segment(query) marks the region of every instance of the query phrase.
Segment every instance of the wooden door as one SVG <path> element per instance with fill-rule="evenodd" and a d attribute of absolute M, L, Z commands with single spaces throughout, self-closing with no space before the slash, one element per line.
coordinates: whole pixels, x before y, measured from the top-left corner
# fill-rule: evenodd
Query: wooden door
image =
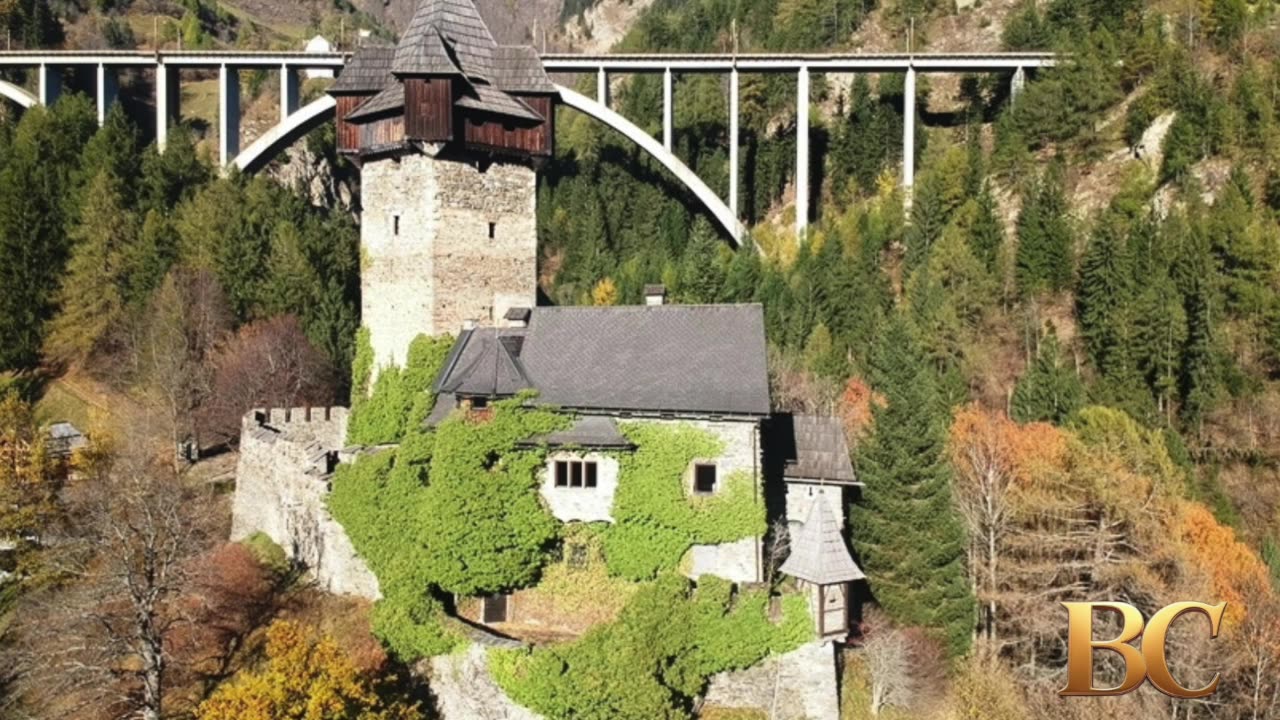
<path fill-rule="evenodd" d="M 509 618 L 508 613 L 509 599 L 507 595 L 503 594 L 497 594 L 486 596 L 483 601 L 483 623 L 490 624 L 507 622 Z"/>

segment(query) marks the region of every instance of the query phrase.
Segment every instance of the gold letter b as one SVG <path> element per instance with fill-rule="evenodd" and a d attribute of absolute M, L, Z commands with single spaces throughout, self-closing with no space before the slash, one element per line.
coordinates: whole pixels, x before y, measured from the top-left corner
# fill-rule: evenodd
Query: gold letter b
<path fill-rule="evenodd" d="M 1062 602 L 1068 613 L 1068 684 L 1059 694 L 1063 696 L 1109 696 L 1125 694 L 1137 688 L 1146 677 L 1146 663 L 1141 651 L 1128 643 L 1142 635 L 1144 623 L 1141 613 L 1134 607 L 1125 603 L 1103 602 L 1096 603 L 1078 602 Z M 1093 649 L 1104 649 L 1119 653 L 1125 664 L 1125 678 L 1121 685 L 1113 688 L 1097 689 L 1093 686 Z M 1118 637 L 1110 641 L 1094 641 L 1092 635 L 1092 620 L 1094 608 L 1119 613 L 1123 619 L 1123 629 Z"/>

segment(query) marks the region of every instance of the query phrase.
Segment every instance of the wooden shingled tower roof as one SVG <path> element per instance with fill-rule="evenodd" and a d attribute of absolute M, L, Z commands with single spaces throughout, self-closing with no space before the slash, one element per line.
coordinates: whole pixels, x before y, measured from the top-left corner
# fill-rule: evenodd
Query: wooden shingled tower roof
<path fill-rule="evenodd" d="M 791 534 L 791 553 L 778 570 L 796 578 L 819 585 L 828 585 L 865 579 L 865 575 L 855 563 L 845 544 L 837 521 L 824 498 L 818 496 L 812 504 L 807 517 L 802 526 Z"/>

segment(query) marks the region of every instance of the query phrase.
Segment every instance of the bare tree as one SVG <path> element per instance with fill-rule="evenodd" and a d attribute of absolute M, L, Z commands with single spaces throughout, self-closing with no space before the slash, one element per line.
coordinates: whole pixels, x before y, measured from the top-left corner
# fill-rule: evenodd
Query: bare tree
<path fill-rule="evenodd" d="M 331 404 L 335 398 L 334 370 L 326 358 L 310 344 L 296 316 L 284 315 L 245 325 L 235 336 L 216 352 L 212 360 L 212 393 L 199 412 L 201 433 L 218 442 L 233 444 L 238 438 L 241 416 L 253 407 L 287 407 Z"/>
<path fill-rule="evenodd" d="M 764 560 L 765 580 L 766 584 L 772 585 L 777 575 L 777 571 L 789 555 L 791 550 L 789 526 L 785 517 L 778 517 L 772 522 L 768 529 L 765 546 Z"/>
<path fill-rule="evenodd" d="M 7 661 L 15 668 L 13 705 L 37 708 L 49 716 L 160 719 L 164 709 L 171 631 L 186 619 L 177 600 L 190 578 L 191 558 L 203 548 L 204 532 L 191 495 L 167 467 L 139 453 L 122 461 L 99 483 L 78 488 L 83 495 L 72 500 L 84 522 L 75 539 L 59 547 L 61 583 L 35 593 L 22 607 Z"/>

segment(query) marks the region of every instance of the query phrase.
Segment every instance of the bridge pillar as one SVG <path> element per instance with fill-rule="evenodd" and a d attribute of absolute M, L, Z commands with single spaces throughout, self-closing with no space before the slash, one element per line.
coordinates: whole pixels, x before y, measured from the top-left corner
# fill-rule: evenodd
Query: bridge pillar
<path fill-rule="evenodd" d="M 911 65 L 906 72 L 904 90 L 904 131 L 903 154 L 903 185 L 907 205 L 909 208 L 914 184 L 915 165 L 916 83 L 916 69 Z"/>
<path fill-rule="evenodd" d="M 39 66 L 38 81 L 39 79 L 38 98 L 40 104 L 46 107 L 52 106 L 61 94 L 63 82 L 63 72 L 61 68 L 55 67 L 43 63 Z"/>
<path fill-rule="evenodd" d="M 731 70 L 729 84 L 729 206 L 735 218 L 740 218 L 738 203 L 739 163 L 739 74 L 736 67 Z"/>
<path fill-rule="evenodd" d="M 171 67 L 159 62 L 156 66 L 155 87 L 156 129 L 157 146 L 162 152 L 166 146 L 169 127 L 180 120 L 180 99 L 179 68 Z"/>
<path fill-rule="evenodd" d="M 597 102 L 605 107 L 609 107 L 609 91 L 608 76 L 604 67 L 600 67 L 597 72 Z"/>
<path fill-rule="evenodd" d="M 298 70 L 290 67 L 286 64 L 282 64 L 280 74 L 280 122 L 286 122 L 290 116 L 297 111 L 300 105 L 300 74 Z"/>
<path fill-rule="evenodd" d="M 671 152 L 673 145 L 673 75 L 669 67 L 664 70 L 663 79 L 663 143 L 666 150 Z"/>
<path fill-rule="evenodd" d="M 239 153 L 240 117 L 240 90 L 239 73 L 236 68 L 225 64 L 220 67 L 219 84 L 219 130 L 220 166 L 226 168 Z"/>
<path fill-rule="evenodd" d="M 97 67 L 97 85 L 96 90 L 98 122 L 100 126 L 104 125 L 107 114 L 118 98 L 118 79 L 116 69 L 108 67 L 105 63 L 99 63 Z"/>
<path fill-rule="evenodd" d="M 807 66 L 802 66 L 798 73 L 797 96 L 797 121 L 796 196 L 795 202 L 796 208 L 796 231 L 797 241 L 803 240 L 809 216 L 809 102 L 810 78 Z"/>
<path fill-rule="evenodd" d="M 1011 104 L 1016 102 L 1024 91 L 1026 83 L 1026 73 L 1024 67 L 1019 66 L 1015 71 L 1011 79 L 1010 100 Z"/>

